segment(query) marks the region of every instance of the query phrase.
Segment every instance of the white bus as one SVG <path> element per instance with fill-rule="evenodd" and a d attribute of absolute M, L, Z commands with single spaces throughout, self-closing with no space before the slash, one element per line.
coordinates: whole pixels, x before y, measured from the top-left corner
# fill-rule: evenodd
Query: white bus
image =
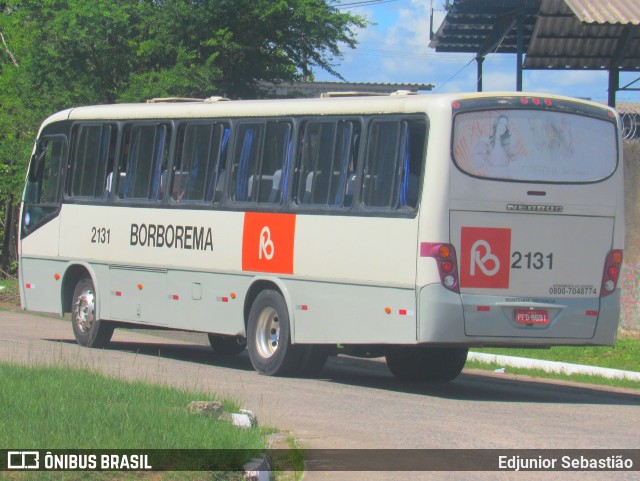
<path fill-rule="evenodd" d="M 618 278 L 622 261 L 624 229 L 620 120 L 612 109 L 592 103 L 556 96 L 518 93 L 423 95 L 397 94 L 392 96 L 254 101 L 203 100 L 73 108 L 50 116 L 40 129 L 29 168 L 21 211 L 20 240 L 21 301 L 24 309 L 71 315 L 72 329 L 79 344 L 98 348 L 107 345 L 115 327 L 155 327 L 208 333 L 214 352 L 233 355 L 247 348 L 255 370 L 268 375 L 310 375 L 318 372 L 331 352 L 386 357 L 389 368 L 400 379 L 451 381 L 462 371 L 470 346 L 611 345 L 615 343 L 619 314 Z"/>

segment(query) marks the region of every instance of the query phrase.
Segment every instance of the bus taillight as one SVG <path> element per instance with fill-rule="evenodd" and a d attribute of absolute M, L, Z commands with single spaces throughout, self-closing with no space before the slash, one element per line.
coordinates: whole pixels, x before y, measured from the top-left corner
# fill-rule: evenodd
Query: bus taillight
<path fill-rule="evenodd" d="M 432 243 L 422 242 L 420 252 L 421 257 L 430 257 L 435 259 L 437 263 L 441 281 L 444 287 L 453 292 L 459 293 L 459 278 L 458 274 L 456 252 L 453 245 L 441 243 Z"/>
<path fill-rule="evenodd" d="M 623 254 L 622 250 L 611 250 L 606 257 L 601 286 L 601 297 L 607 296 L 615 291 L 618 281 L 623 258 Z"/>

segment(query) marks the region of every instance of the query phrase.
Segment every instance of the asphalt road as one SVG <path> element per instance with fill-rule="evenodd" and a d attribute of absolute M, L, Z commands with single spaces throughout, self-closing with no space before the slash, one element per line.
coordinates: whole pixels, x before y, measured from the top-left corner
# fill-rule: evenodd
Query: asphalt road
<path fill-rule="evenodd" d="M 109 347 L 103 350 L 86 349 L 76 345 L 69 323 L 62 320 L 18 312 L 0 311 L 0 359 L 25 364 L 59 364 L 82 367 L 128 379 L 141 379 L 202 392 L 211 392 L 238 400 L 241 405 L 256 412 L 260 423 L 293 432 L 301 445 L 311 448 L 546 449 L 636 449 L 640 448 L 640 391 L 587 386 L 560 382 L 534 380 L 524 377 L 465 370 L 456 381 L 445 385 L 415 385 L 395 381 L 383 362 L 340 357 L 331 359 L 318 379 L 269 378 L 255 374 L 246 353 L 234 358 L 216 357 L 209 348 L 203 335 L 178 335 L 171 339 L 137 331 L 117 330 Z M 304 480 L 505 479 L 513 479 L 514 473 L 424 472 L 403 473 L 387 472 L 316 472 L 306 473 Z M 519 479 L 640 479 L 640 471 L 628 473 L 519 473 Z"/>

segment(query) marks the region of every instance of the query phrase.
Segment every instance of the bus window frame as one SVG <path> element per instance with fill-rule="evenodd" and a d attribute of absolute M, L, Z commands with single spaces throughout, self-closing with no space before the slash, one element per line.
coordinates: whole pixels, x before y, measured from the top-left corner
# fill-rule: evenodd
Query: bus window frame
<path fill-rule="evenodd" d="M 229 210 L 251 211 L 252 210 L 272 212 L 288 212 L 290 208 L 291 176 L 291 170 L 292 160 L 297 153 L 297 139 L 299 132 L 299 119 L 288 116 L 265 117 L 261 116 L 230 120 L 231 130 L 227 155 L 226 170 L 227 174 L 224 179 L 223 194 L 222 199 L 218 205 Z M 281 182 L 283 191 L 278 202 L 263 202 L 248 200 L 233 200 L 231 191 L 237 182 L 237 168 L 234 164 L 237 152 L 242 150 L 242 146 L 238 146 L 239 138 L 239 129 L 247 125 L 261 125 L 263 129 L 257 147 L 261 153 L 265 153 L 266 135 L 269 123 L 288 125 L 289 129 L 288 135 L 289 145 L 289 151 L 283 164 L 282 173 L 284 178 Z M 264 159 L 260 160 L 260 168 L 262 167 Z"/>
<path fill-rule="evenodd" d="M 73 197 L 68 195 L 70 167 L 69 137 L 67 138 L 68 158 L 64 169 L 65 183 L 62 202 L 73 204 L 92 204 L 131 207 L 234 211 L 253 211 L 301 214 L 391 218 L 389 217 L 415 218 L 418 214 L 426 170 L 426 159 L 430 128 L 429 116 L 424 112 L 411 113 L 370 114 L 362 115 L 355 114 L 307 115 L 239 118 L 235 117 L 180 118 L 78 120 L 69 124 L 74 129 L 79 125 L 103 125 L 108 124 L 117 128 L 117 135 L 112 170 L 114 176 L 108 198 Z M 370 124 L 377 120 L 417 121 L 424 124 L 424 146 L 422 154 L 422 174 L 419 180 L 416 206 L 411 208 L 365 207 L 362 202 L 362 179 Z M 296 170 L 300 153 L 301 130 L 307 122 L 346 121 L 353 122 L 358 132 L 356 161 L 357 165 L 353 199 L 350 206 L 308 205 L 298 203 L 296 199 Z M 264 123 L 265 132 L 267 122 L 286 122 L 289 126 L 290 150 L 283 175 L 282 188 L 286 190 L 279 203 L 233 201 L 229 195 L 232 178 L 230 170 L 234 159 L 238 129 L 242 125 L 248 123 Z M 184 126 L 198 123 L 222 125 L 230 129 L 226 156 L 221 156 L 219 167 L 223 165 L 226 173 L 220 199 L 216 201 L 173 201 L 171 193 L 178 156 L 178 137 L 180 129 Z M 165 124 L 171 133 L 165 137 L 168 153 L 166 169 L 168 174 L 167 183 L 162 196 L 156 199 L 140 198 L 120 198 L 117 193 L 120 180 L 114 173 L 119 173 L 124 155 L 124 141 L 126 128 L 136 125 L 154 125 Z"/>
<path fill-rule="evenodd" d="M 168 186 L 165 195 L 168 204 L 173 207 L 182 208 L 214 207 L 218 208 L 225 202 L 226 187 L 228 183 L 228 161 L 232 147 L 234 130 L 232 119 L 214 118 L 197 118 L 191 119 L 187 118 L 174 121 L 173 130 L 176 139 L 172 139 L 170 157 L 171 161 L 169 167 L 170 177 L 167 182 Z M 195 126 L 212 126 L 215 130 L 219 125 L 222 129 L 221 143 L 218 150 L 214 167 L 216 171 L 216 185 L 220 182 L 219 175 L 225 173 L 221 190 L 215 187 L 211 200 L 207 200 L 206 178 L 203 200 L 193 199 L 181 199 L 177 200 L 173 198 L 173 192 L 175 188 L 176 174 L 178 168 L 182 167 L 183 151 L 185 145 L 181 145 L 180 141 L 184 142 L 187 128 Z M 225 129 L 229 129 L 229 135 L 223 147 Z M 222 195 L 216 200 L 217 191 Z"/>
<path fill-rule="evenodd" d="M 299 118 L 295 141 L 295 157 L 293 161 L 292 170 L 289 174 L 291 185 L 289 192 L 289 201 L 292 208 L 304 212 L 330 214 L 347 214 L 358 208 L 360 170 L 363 160 L 363 139 L 367 136 L 365 135 L 367 120 L 367 116 L 351 116 L 332 115 L 328 116 L 307 116 Z M 299 179 L 298 169 L 302 162 L 300 157 L 303 153 L 302 145 L 303 139 L 303 130 L 309 123 L 333 123 L 337 126 L 333 141 L 336 141 L 338 134 L 338 125 L 340 121 L 354 123 L 354 134 L 358 129 L 355 160 L 356 164 L 354 190 L 352 201 L 349 205 L 344 205 L 344 194 L 342 204 L 321 204 L 301 203 L 298 198 L 298 185 L 295 181 Z M 335 149 L 335 142 L 333 148 Z"/>
<path fill-rule="evenodd" d="M 107 183 L 110 173 L 112 176 L 111 187 L 113 187 L 113 173 L 118 164 L 121 132 L 121 122 L 108 119 L 103 120 L 95 120 L 77 121 L 72 124 L 70 130 L 69 155 L 65 172 L 66 176 L 63 195 L 63 201 L 66 203 L 80 203 L 103 204 L 109 203 L 112 197 L 112 190 L 105 189 L 101 197 L 93 196 L 87 196 L 73 195 L 72 190 L 73 176 L 75 168 L 77 164 L 77 145 L 79 141 L 80 130 L 85 127 L 100 126 L 110 126 L 112 130 L 112 137 L 115 129 L 115 143 L 109 145 L 109 149 L 113 148 L 113 153 L 109 150 L 106 168 L 105 184 Z"/>
<path fill-rule="evenodd" d="M 373 115 L 368 119 L 366 127 L 366 133 L 363 133 L 363 142 L 366 141 L 361 153 L 363 158 L 359 167 L 362 169 L 357 180 L 357 197 L 359 206 L 359 210 L 371 215 L 383 217 L 411 217 L 416 215 L 420 209 L 422 194 L 425 183 L 427 157 L 430 129 L 430 120 L 428 116 L 424 114 L 385 114 L 377 116 Z M 404 206 L 400 205 L 400 192 L 398 192 L 398 205 L 394 206 L 371 206 L 365 205 L 362 193 L 364 190 L 364 182 L 363 175 L 369 152 L 370 140 L 370 132 L 373 124 L 387 121 L 394 121 L 400 123 L 400 131 L 410 132 L 412 123 L 423 123 L 423 142 L 422 151 L 420 159 L 420 175 L 418 178 L 418 184 L 416 188 L 416 205 L 412 206 L 408 205 Z M 402 137 L 398 141 L 402 143 Z"/>
<path fill-rule="evenodd" d="M 168 188 L 160 195 L 163 172 L 169 177 L 166 182 L 170 186 L 172 179 L 172 172 L 175 155 L 176 143 L 176 120 L 169 118 L 155 118 L 153 119 L 129 119 L 118 121 L 118 140 L 116 146 L 117 151 L 114 160 L 114 178 L 111 184 L 109 199 L 114 199 L 117 204 L 125 206 L 131 205 L 140 206 L 145 205 L 152 206 L 166 203 Z M 149 194 L 153 186 L 150 182 L 146 197 L 129 197 L 120 192 L 120 184 L 130 175 L 128 162 L 130 157 L 124 153 L 127 128 L 154 126 L 157 128 L 163 125 L 167 130 L 164 135 L 163 148 L 166 152 L 166 161 L 165 168 L 163 171 L 161 162 L 160 167 L 161 171 L 158 186 L 158 194 L 153 198 L 149 198 Z M 154 145 L 153 154 L 157 152 Z"/>

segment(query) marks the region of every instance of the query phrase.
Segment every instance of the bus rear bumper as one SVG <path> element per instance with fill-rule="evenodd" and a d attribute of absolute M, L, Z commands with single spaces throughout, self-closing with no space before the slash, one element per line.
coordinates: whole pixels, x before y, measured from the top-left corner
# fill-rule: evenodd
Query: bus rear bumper
<path fill-rule="evenodd" d="M 620 300 L 619 291 L 601 299 L 560 299 L 546 303 L 517 301 L 499 296 L 462 295 L 449 291 L 439 284 L 430 284 L 419 289 L 418 306 L 417 343 L 426 344 L 444 344 L 474 346 L 531 346 L 576 345 L 615 345 L 620 311 Z M 515 320 L 515 311 L 523 309 L 539 309 L 548 311 L 549 321 L 546 325 L 518 324 Z"/>

